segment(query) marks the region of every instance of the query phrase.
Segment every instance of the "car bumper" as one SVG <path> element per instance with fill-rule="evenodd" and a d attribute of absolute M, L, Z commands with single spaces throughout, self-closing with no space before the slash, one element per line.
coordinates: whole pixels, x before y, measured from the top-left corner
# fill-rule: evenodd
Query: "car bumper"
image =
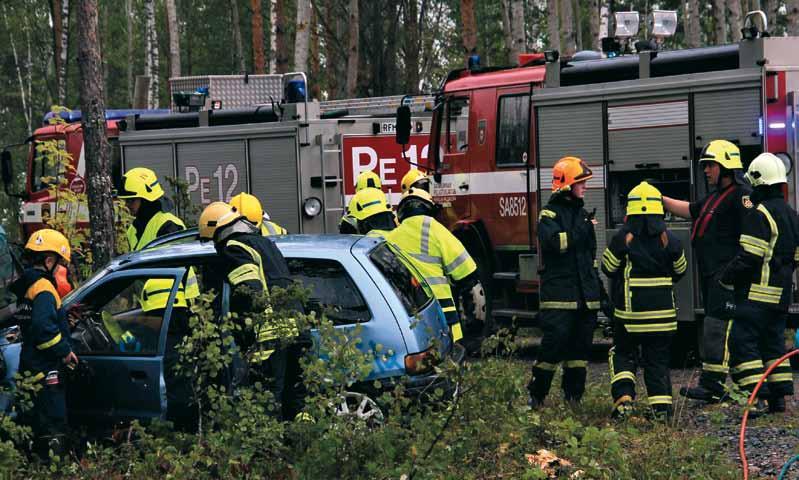
<path fill-rule="evenodd" d="M 456 395 L 458 389 L 458 385 L 455 379 L 433 372 L 427 374 L 407 377 L 404 383 L 406 394 L 410 397 L 424 399 L 433 395 L 436 390 L 441 389 L 444 393 L 444 398 L 450 398 Z M 466 350 L 461 344 L 455 343 L 447 358 L 461 367 L 464 362 Z"/>

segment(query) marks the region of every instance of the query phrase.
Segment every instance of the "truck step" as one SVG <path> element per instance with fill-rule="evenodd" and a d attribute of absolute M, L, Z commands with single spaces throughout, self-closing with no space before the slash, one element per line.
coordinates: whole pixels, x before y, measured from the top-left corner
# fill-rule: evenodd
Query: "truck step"
<path fill-rule="evenodd" d="M 503 281 L 519 281 L 519 272 L 496 272 L 492 275 L 494 280 Z"/>
<path fill-rule="evenodd" d="M 535 320 L 539 312 L 535 311 L 516 309 L 495 309 L 491 311 L 494 317 L 505 318 L 516 318 L 524 320 Z"/>

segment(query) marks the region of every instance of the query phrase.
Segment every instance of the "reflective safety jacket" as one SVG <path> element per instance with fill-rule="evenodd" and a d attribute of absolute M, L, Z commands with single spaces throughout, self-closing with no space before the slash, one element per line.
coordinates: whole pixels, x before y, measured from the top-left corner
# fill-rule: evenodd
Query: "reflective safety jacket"
<path fill-rule="evenodd" d="M 51 279 L 44 271 L 30 268 L 26 270 L 20 279 L 13 283 L 10 288 L 17 298 L 17 312 L 4 325 L 19 324 L 22 335 L 22 345 L 20 357 L 20 372 L 29 371 L 41 380 L 49 371 L 56 370 L 62 363 L 62 359 L 71 351 L 65 317 L 59 315 L 61 300 Z"/>
<path fill-rule="evenodd" d="M 140 236 L 134 225 L 129 226 L 126 233 L 129 246 L 131 252 L 141 250 L 158 237 L 184 230 L 186 229 L 184 222 L 176 216 L 168 212 L 157 211 L 149 220 Z M 187 275 L 185 285 L 186 299 L 192 299 L 198 297 L 200 293 L 198 281 L 193 268 L 190 268 Z"/>
<path fill-rule="evenodd" d="M 260 228 L 263 236 L 282 235 L 288 234 L 287 230 L 281 226 L 275 223 L 268 220 L 263 220 Z"/>
<path fill-rule="evenodd" d="M 238 314 L 240 320 L 253 313 L 254 308 L 250 295 L 242 291 L 242 287 L 248 287 L 251 292 L 269 295 L 270 289 L 276 286 L 286 289 L 292 283 L 286 260 L 271 240 L 259 234 L 242 233 L 233 235 L 216 248 L 221 256 L 227 279 L 231 286 L 230 311 Z M 274 352 L 273 341 L 279 338 L 293 338 L 299 334 L 295 319 L 291 318 L 285 325 L 262 325 L 257 332 L 245 333 L 241 340 L 241 346 L 246 349 L 254 343 L 268 344 L 253 357 L 252 361 L 264 361 Z M 303 307 L 294 304 L 291 308 L 301 312 Z"/>
<path fill-rule="evenodd" d="M 476 271 L 476 264 L 463 245 L 449 230 L 433 218 L 425 215 L 416 215 L 407 218 L 395 229 L 383 235 L 401 249 L 411 260 L 416 268 L 424 277 L 447 317 L 451 321 L 456 321 L 457 315 L 451 285 L 461 281 Z"/>
<path fill-rule="evenodd" d="M 581 308 L 596 310 L 600 308 L 601 289 L 596 260 L 596 240 L 593 219 L 583 207 L 583 201 L 563 194 L 555 194 L 540 212 L 538 226 L 538 237 L 543 263 L 541 275 L 540 301 L 539 308 L 543 310 L 559 309 L 574 310 Z"/>
<path fill-rule="evenodd" d="M 677 327 L 676 317 L 677 313 L 674 295 L 673 286 L 687 271 L 687 263 L 683 248 L 679 239 L 665 228 L 665 223 L 659 218 L 652 224 L 646 226 L 646 220 L 640 217 L 629 220 L 613 237 L 602 258 L 602 270 L 612 281 L 611 293 L 615 308 L 614 316 L 623 322 L 627 331 L 631 333 L 654 333 L 675 331 Z"/>
<path fill-rule="evenodd" d="M 736 303 L 746 302 L 770 309 L 786 312 L 789 308 L 793 272 L 799 260 L 799 220 L 796 213 L 783 199 L 780 191 L 775 191 L 759 204 L 745 217 L 739 240 L 741 249 L 720 276 L 721 283 L 734 285 Z"/>

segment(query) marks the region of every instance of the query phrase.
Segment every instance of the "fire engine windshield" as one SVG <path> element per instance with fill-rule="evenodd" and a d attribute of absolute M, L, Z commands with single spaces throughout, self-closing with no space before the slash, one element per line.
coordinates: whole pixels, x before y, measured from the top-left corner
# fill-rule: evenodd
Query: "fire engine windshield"
<path fill-rule="evenodd" d="M 30 188 L 31 192 L 36 192 L 47 189 L 56 184 L 59 172 L 58 155 L 52 154 L 48 144 L 44 141 L 37 141 L 31 145 L 32 153 L 32 159 L 30 167 Z M 59 152 L 65 152 L 65 144 L 63 140 L 57 140 L 57 147 Z"/>

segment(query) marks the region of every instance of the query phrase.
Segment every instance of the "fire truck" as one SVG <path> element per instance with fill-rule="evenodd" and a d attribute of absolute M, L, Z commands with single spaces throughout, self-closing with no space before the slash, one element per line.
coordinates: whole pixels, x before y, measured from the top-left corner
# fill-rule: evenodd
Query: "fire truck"
<path fill-rule="evenodd" d="M 449 73 L 436 98 L 430 137 L 430 172 L 434 175 L 433 194 L 444 207 L 442 218 L 475 258 L 494 307 L 490 319 L 520 321 L 536 319 L 540 261 L 537 255 L 536 230 L 538 212 L 550 196 L 552 167 L 563 156 L 579 156 L 594 171 L 585 196 L 586 210 L 596 213 L 597 259 L 616 230 L 623 224 L 627 191 L 645 179 L 671 198 L 698 200 L 707 193 L 707 184 L 697 162 L 703 145 L 714 139 L 726 139 L 740 146 L 745 167 L 760 152 L 779 153 L 790 169 L 788 199 L 797 205 L 796 175 L 791 158 L 796 158 L 799 93 L 799 37 L 766 38 L 752 31 L 739 44 L 674 51 L 644 51 L 614 58 L 560 59 L 555 51 L 523 56 L 517 68 L 467 68 Z M 703 314 L 696 269 L 675 287 L 681 327 L 695 327 Z M 693 265 L 689 220 L 667 216 L 668 227 L 679 236 Z"/>
<path fill-rule="evenodd" d="M 336 232 L 344 207 L 354 193 L 355 177 L 363 170 L 374 170 L 380 176 L 391 199 L 397 202 L 400 189 L 400 180 L 412 164 L 427 161 L 432 97 L 405 98 L 400 96 L 318 102 L 304 99 L 305 78 L 303 74 L 292 73 L 280 75 L 195 76 L 169 79 L 174 103 L 171 110 L 151 111 L 107 111 L 107 130 L 112 149 L 111 159 L 113 183 L 119 185 L 122 172 L 134 167 L 148 167 L 155 171 L 167 190 L 170 185 L 164 179 L 171 177 L 185 181 L 191 203 L 200 209 L 213 201 L 228 201 L 239 192 L 249 192 L 259 197 L 272 219 L 294 233 Z M 30 138 L 22 216 L 23 234 L 28 235 L 43 225 L 43 217 L 55 211 L 68 212 L 77 224 L 88 224 L 87 205 L 73 205 L 54 197 L 49 178 L 66 177 L 68 188 L 81 194 L 86 190 L 83 138 L 79 111 L 60 114 L 67 124 L 42 126 Z M 36 148 L 38 142 L 55 139 L 72 158 L 73 171 L 60 171 L 44 159 Z M 402 147 L 394 142 L 396 108 L 403 102 L 414 112 L 413 131 L 409 144 Z M 10 166 L 10 153 L 3 154 L 3 170 L 7 193 L 13 177 Z M 188 112 L 174 101 L 182 95 L 198 107 Z M 298 88 L 303 94 L 290 99 L 291 87 Z M 186 217 L 190 212 L 176 212 Z"/>

